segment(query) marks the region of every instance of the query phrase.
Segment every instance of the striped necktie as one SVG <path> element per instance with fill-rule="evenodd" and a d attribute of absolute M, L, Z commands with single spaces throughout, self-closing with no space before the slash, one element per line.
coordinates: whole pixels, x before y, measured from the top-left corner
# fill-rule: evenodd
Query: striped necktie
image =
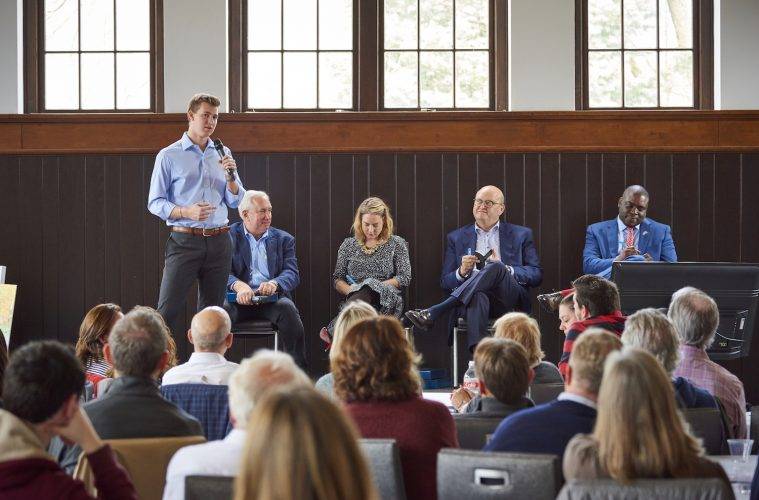
<path fill-rule="evenodd" d="M 632 227 L 627 227 L 626 230 L 626 239 L 625 241 L 626 247 L 633 247 L 634 245 L 634 228 Z"/>

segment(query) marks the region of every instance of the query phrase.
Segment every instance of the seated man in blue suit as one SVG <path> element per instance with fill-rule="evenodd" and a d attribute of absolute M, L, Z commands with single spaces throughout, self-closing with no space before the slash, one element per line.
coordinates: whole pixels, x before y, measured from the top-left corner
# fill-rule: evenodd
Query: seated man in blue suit
<path fill-rule="evenodd" d="M 466 318 L 469 350 L 473 351 L 478 342 L 487 335 L 488 319 L 515 310 L 530 312 L 531 306 L 528 288 L 540 285 L 542 278 L 542 271 L 530 228 L 500 221 L 505 208 L 503 191 L 494 186 L 485 186 L 476 193 L 473 208 L 474 223 L 455 230 L 448 234 L 440 286 L 451 295 L 443 302 L 427 309 L 407 311 L 406 316 L 417 328 L 427 329 L 444 313 L 456 308 L 452 320 L 462 316 Z M 484 256 L 493 251 L 479 270 L 477 254 Z"/>
<path fill-rule="evenodd" d="M 238 208 L 242 221 L 232 225 L 230 229 L 232 244 L 232 262 L 228 282 L 228 289 L 237 293 L 236 303 L 224 303 L 233 323 L 254 319 L 265 319 L 275 324 L 282 339 L 283 350 L 291 355 L 300 367 L 305 367 L 306 363 L 304 351 L 304 329 L 299 313 L 289 294 L 299 285 L 299 274 L 295 250 L 295 238 L 287 232 L 271 227 L 272 205 L 266 192 L 250 190 L 246 192 Z M 254 296 L 272 297 L 273 301 L 254 304 Z"/>
<path fill-rule="evenodd" d="M 596 274 L 607 279 L 610 279 L 612 263 L 616 261 L 656 261 L 677 262 L 677 257 L 670 226 L 645 218 L 649 202 L 649 193 L 640 184 L 627 187 L 618 202 L 619 212 L 618 218 L 593 224 L 587 228 L 586 239 L 583 255 L 583 273 L 588 274 Z"/>

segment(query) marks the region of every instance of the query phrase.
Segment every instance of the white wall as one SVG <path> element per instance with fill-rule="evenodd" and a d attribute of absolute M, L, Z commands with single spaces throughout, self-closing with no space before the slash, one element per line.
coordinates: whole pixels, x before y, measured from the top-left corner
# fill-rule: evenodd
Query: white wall
<path fill-rule="evenodd" d="M 715 9 L 720 9 L 714 20 L 720 19 L 720 37 L 715 36 L 715 59 L 720 58 L 715 70 L 715 94 L 715 104 L 720 101 L 722 109 L 759 109 L 759 0 L 723 0 L 715 4 Z"/>
<path fill-rule="evenodd" d="M 21 16 L 22 8 L 21 4 L 22 0 L 1 0 L 0 5 L 0 114 L 15 114 L 21 112 L 23 108 L 22 104 L 21 71 L 21 63 L 22 57 L 20 49 L 22 42 L 20 38 L 21 30 Z"/>
<path fill-rule="evenodd" d="M 509 93 L 510 109 L 514 111 L 533 110 L 575 110 L 574 22 L 574 2 L 570 0 L 510 0 L 509 83 Z"/>
<path fill-rule="evenodd" d="M 228 35 L 226 11 L 227 11 L 227 0 L 164 0 L 164 74 L 165 112 L 185 112 L 188 100 L 194 93 L 207 92 L 220 97 L 222 101 L 221 110 L 228 111 L 228 89 L 227 80 L 228 66 L 227 41 Z"/>

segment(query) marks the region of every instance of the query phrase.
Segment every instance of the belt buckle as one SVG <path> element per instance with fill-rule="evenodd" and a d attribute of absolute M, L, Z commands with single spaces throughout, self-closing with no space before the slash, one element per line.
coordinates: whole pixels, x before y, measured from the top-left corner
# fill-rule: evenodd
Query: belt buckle
<path fill-rule="evenodd" d="M 209 229 L 209 233 L 207 235 L 206 231 L 206 227 L 202 228 L 202 236 L 207 237 L 213 236 L 217 233 L 215 233 L 216 229 Z"/>

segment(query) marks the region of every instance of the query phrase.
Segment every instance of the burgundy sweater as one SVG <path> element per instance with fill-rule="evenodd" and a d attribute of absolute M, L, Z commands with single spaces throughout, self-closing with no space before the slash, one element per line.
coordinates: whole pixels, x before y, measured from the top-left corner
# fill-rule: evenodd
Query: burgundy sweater
<path fill-rule="evenodd" d="M 356 423 L 362 437 L 367 438 L 396 439 L 399 449 L 406 495 L 409 500 L 425 499 L 436 500 L 436 461 L 439 450 L 444 447 L 459 448 L 454 420 L 446 407 L 441 403 L 416 397 L 405 401 L 354 402 L 346 404 L 347 411 Z"/>

